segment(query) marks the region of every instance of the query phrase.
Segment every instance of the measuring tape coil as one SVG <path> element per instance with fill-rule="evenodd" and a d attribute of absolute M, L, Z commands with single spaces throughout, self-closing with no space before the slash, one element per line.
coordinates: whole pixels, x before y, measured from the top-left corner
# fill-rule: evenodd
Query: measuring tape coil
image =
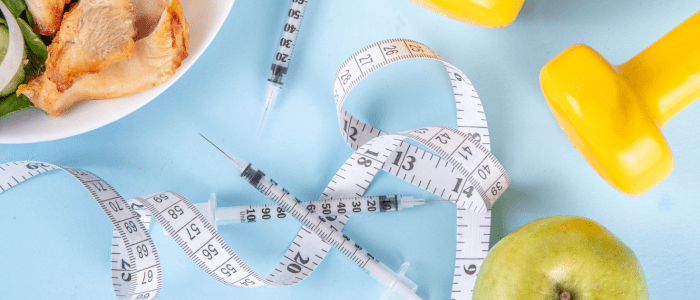
<path fill-rule="evenodd" d="M 488 250 L 490 223 L 490 208 L 510 183 L 507 173 L 489 150 L 488 130 L 479 98 L 464 74 L 422 44 L 411 40 L 393 39 L 369 45 L 351 56 L 341 67 L 336 76 L 334 85 L 336 104 L 341 132 L 349 146 L 356 150 L 336 174 L 323 193 L 322 199 L 329 199 L 363 195 L 379 169 L 405 180 L 434 194 L 457 203 L 457 258 L 452 299 L 468 299 L 481 263 Z M 235 287 L 287 286 L 295 284 L 305 279 L 323 259 L 331 247 L 308 227 L 304 225 L 276 269 L 266 278 L 262 278 L 245 264 L 220 237 L 211 222 L 184 197 L 174 192 L 165 192 L 125 200 L 108 184 L 90 172 L 39 162 L 17 162 L 4 165 L 2 176 L 7 177 L 2 182 L 20 182 L 49 170 L 62 169 L 70 173 L 87 188 L 115 226 L 112 250 L 112 277 L 116 296 L 121 299 L 153 299 L 157 297 L 161 287 L 161 272 L 155 247 L 148 234 L 151 217 L 155 217 L 192 260 L 208 274 L 223 283 Z M 429 127 L 388 135 L 354 118 L 341 107 L 351 89 L 363 78 L 382 67 L 395 62 L 415 58 L 427 58 L 442 61 L 453 83 L 456 99 L 459 130 L 446 127 Z M 349 217 L 342 214 L 325 218 L 334 229 L 341 231 Z M 438 157 L 409 143 L 405 139 L 416 141 L 434 151 Z"/>
<path fill-rule="evenodd" d="M 472 84 L 464 73 L 421 43 L 404 39 L 389 39 L 371 44 L 356 52 L 341 65 L 334 79 L 334 95 L 341 134 L 349 146 L 356 151 L 334 177 L 324 194 L 341 189 L 355 195 L 362 195 L 380 169 L 445 199 L 455 201 L 457 208 L 457 232 L 456 259 L 452 299 L 470 299 L 478 271 L 487 253 L 490 239 L 491 207 L 510 184 L 510 178 L 502 166 L 490 151 L 490 138 L 482 103 Z M 441 126 L 426 127 L 394 134 L 387 134 L 355 118 L 342 108 L 351 90 L 363 79 L 376 70 L 399 61 L 418 58 L 437 60 L 443 63 L 453 86 L 457 115 L 458 130 Z M 430 149 L 440 156 L 436 156 L 405 141 L 410 139 Z"/>

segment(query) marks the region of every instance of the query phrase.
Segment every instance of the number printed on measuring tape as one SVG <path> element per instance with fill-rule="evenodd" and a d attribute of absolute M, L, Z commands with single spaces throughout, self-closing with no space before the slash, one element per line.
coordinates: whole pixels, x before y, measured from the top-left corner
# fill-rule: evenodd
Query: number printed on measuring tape
<path fill-rule="evenodd" d="M 505 170 L 490 151 L 488 128 L 480 99 L 466 76 L 423 44 L 411 40 L 393 39 L 372 44 L 355 53 L 342 64 L 334 79 L 334 93 L 341 135 L 355 151 L 333 177 L 319 201 L 297 206 L 301 202 L 270 180 L 271 186 L 255 186 L 278 204 L 250 207 L 240 212 L 240 223 L 249 223 L 292 216 L 303 221 L 304 225 L 277 266 L 267 278 L 258 275 L 240 259 L 218 233 L 215 226 L 191 203 L 180 194 L 170 191 L 124 200 L 109 184 L 88 171 L 33 161 L 21 161 L 0 165 L 0 193 L 30 178 L 51 170 L 62 169 L 74 176 L 90 193 L 114 225 L 111 266 L 112 278 L 115 293 L 119 299 L 156 299 L 161 287 L 161 270 L 157 253 L 149 233 L 151 219 L 156 218 L 167 232 L 194 263 L 209 275 L 222 283 L 236 287 L 288 286 L 301 282 L 315 270 L 333 245 L 360 266 L 376 259 L 362 247 L 343 234 L 340 242 L 330 238 L 330 233 L 342 231 L 351 213 L 380 212 L 395 209 L 398 201 L 380 197 L 349 201 L 337 200 L 341 198 L 363 196 L 380 169 L 456 204 L 457 229 L 456 260 L 452 299 L 469 299 L 482 262 L 488 252 L 491 216 L 490 208 L 511 182 Z M 428 126 L 394 134 L 387 134 L 353 117 L 341 107 L 353 87 L 369 74 L 392 63 L 414 58 L 424 58 L 442 61 L 453 84 L 458 120 L 458 129 L 436 126 Z M 249 167 L 249 180 L 255 185 L 266 174 Z M 417 144 L 426 147 L 436 154 L 421 149 Z M 306 1 L 296 0 L 299 5 Z"/>

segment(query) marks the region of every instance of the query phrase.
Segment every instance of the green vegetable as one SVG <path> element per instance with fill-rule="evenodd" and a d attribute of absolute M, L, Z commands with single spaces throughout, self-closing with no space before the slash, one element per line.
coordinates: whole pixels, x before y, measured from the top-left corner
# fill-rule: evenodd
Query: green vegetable
<path fill-rule="evenodd" d="M 30 51 L 25 51 L 27 57 L 28 63 L 25 67 L 25 79 L 22 83 L 26 83 L 37 76 L 45 70 L 45 59 L 38 55 Z"/>
<path fill-rule="evenodd" d="M 27 23 L 33 24 L 34 22 L 32 14 L 27 9 L 25 2 L 22 0 L 1 0 L 8 8 L 16 19 L 22 32 L 25 42 L 33 52 L 44 58 L 44 62 L 48 57 L 48 52 L 46 44 L 42 40 L 40 36 L 33 31 L 32 27 Z M 19 16 L 25 11 L 26 20 Z"/>
<path fill-rule="evenodd" d="M 17 96 L 14 90 L 11 94 L 5 97 L 0 97 L 0 118 L 7 115 L 34 107 L 30 100 L 24 95 Z M 29 62 L 28 64 L 24 66 L 24 71 L 25 75 L 24 80 L 20 83 L 25 84 L 27 83 L 45 69 L 44 63 L 39 56 L 25 49 L 25 53 Z"/>
<path fill-rule="evenodd" d="M 48 58 L 48 50 L 46 46 L 41 39 L 23 19 L 17 18 L 18 23 L 23 35 L 25 42 L 34 53 L 42 57 L 44 61 Z"/>
<path fill-rule="evenodd" d="M 14 92 L 8 96 L 0 99 L 0 117 L 3 117 L 7 115 L 34 107 L 31 101 L 24 95 L 17 96 Z"/>
<path fill-rule="evenodd" d="M 25 78 L 25 69 L 23 64 L 21 63 L 15 75 L 12 79 L 4 88 L 0 88 L 0 97 L 6 96 L 15 91 L 20 84 Z M 4 25 L 0 25 L 0 63 L 6 55 L 8 49 L 9 43 L 9 31 Z M 22 62 L 26 61 L 27 53 L 26 48 L 24 48 Z"/>
<path fill-rule="evenodd" d="M 15 18 L 19 18 L 20 14 L 27 9 L 25 2 L 22 0 L 2 0 L 2 1 L 7 7 L 13 15 Z"/>
<path fill-rule="evenodd" d="M 0 97 L 0 118 L 7 115 L 34 107 L 30 100 L 24 95 L 17 96 L 14 91 L 6 97 Z M 25 75 L 24 80 L 20 83 L 25 84 L 41 73 L 45 68 L 44 62 L 38 55 L 25 49 L 25 53 L 29 62 L 28 64 L 24 66 L 24 71 Z"/>

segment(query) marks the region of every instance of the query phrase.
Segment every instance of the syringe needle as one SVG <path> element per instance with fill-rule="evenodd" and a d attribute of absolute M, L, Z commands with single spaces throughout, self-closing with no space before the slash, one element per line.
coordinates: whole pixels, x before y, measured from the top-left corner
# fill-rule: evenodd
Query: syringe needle
<path fill-rule="evenodd" d="M 214 144 L 200 133 L 199 135 L 203 137 L 204 139 L 221 152 L 229 159 L 234 167 L 235 168 L 240 172 L 244 169 L 247 164 L 243 161 L 242 160 L 227 153 Z"/>
<path fill-rule="evenodd" d="M 256 140 L 258 139 L 261 129 L 265 119 L 266 114 L 268 110 L 268 107 L 266 107 L 260 124 L 259 127 L 259 129 L 256 136 Z"/>
<path fill-rule="evenodd" d="M 267 86 L 268 86 L 266 97 L 265 109 L 258 132 L 256 136 L 256 140 L 258 138 L 268 110 L 275 100 L 279 91 L 281 90 L 282 85 L 274 83 L 270 81 Z"/>
<path fill-rule="evenodd" d="M 221 152 L 228 157 L 228 155 L 222 150 L 220 148 L 214 144 L 200 133 L 197 133 L 213 146 Z"/>

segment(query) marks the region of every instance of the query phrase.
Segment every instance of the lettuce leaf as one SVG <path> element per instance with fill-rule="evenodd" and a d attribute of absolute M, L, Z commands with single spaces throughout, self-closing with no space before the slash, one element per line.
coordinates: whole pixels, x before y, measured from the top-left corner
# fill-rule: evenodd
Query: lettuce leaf
<path fill-rule="evenodd" d="M 47 47 L 43 42 L 39 35 L 34 32 L 29 24 L 24 20 L 20 18 L 17 18 L 17 21 L 21 30 L 26 44 L 30 49 L 34 53 L 42 57 L 44 61 L 48 58 L 48 51 Z"/>
<path fill-rule="evenodd" d="M 17 96 L 15 93 L 13 93 L 4 98 L 0 98 L 0 118 L 10 114 L 28 109 L 34 106 L 30 100 L 26 96 L 22 95 Z"/>

